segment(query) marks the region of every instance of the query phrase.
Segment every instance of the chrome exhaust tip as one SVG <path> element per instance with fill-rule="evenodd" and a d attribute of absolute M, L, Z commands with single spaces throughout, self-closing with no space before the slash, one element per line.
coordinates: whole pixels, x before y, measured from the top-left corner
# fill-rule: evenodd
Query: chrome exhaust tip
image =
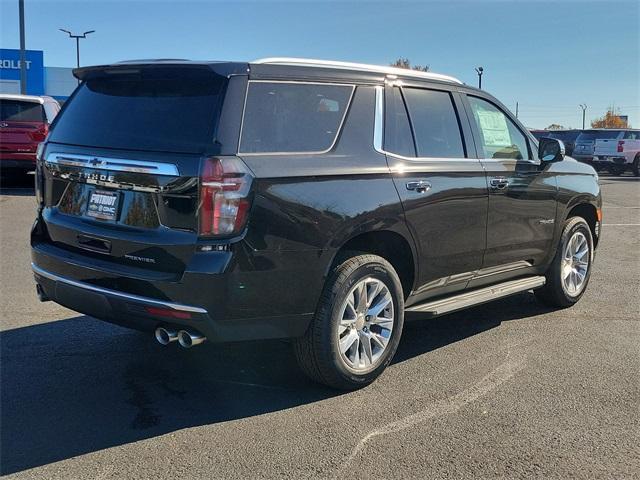
<path fill-rule="evenodd" d="M 197 332 L 193 331 L 182 330 L 177 333 L 179 343 L 181 347 L 186 348 L 190 348 L 194 346 L 202 343 L 206 340 L 205 336 Z"/>
<path fill-rule="evenodd" d="M 171 329 L 162 327 L 158 327 L 155 331 L 155 337 L 158 342 L 162 345 L 167 345 L 177 340 L 178 340 L 178 331 Z"/>

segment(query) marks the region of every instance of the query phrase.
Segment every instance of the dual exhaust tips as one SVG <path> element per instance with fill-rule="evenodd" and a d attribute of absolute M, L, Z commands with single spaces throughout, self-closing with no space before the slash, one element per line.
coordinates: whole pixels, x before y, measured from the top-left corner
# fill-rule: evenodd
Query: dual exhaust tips
<path fill-rule="evenodd" d="M 184 348 L 189 348 L 202 343 L 206 340 L 206 337 L 198 332 L 190 330 L 175 330 L 170 328 L 158 327 L 155 331 L 155 339 L 162 345 L 167 345 L 175 341 L 178 341 L 179 345 Z"/>

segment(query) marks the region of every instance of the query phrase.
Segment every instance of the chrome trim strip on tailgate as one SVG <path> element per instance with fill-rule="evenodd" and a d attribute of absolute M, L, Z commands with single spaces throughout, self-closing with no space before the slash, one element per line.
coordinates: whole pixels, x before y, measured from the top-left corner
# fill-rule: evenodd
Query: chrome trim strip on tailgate
<path fill-rule="evenodd" d="M 202 314 L 208 314 L 207 310 L 197 307 L 158 300 L 108 289 L 77 281 L 51 273 L 39 267 L 33 263 L 30 263 L 34 274 L 44 277 L 51 280 L 87 290 L 113 296 L 127 300 L 149 304 L 180 311 Z"/>
<path fill-rule="evenodd" d="M 53 152 L 48 154 L 45 163 L 63 166 L 71 166 L 112 171 L 116 171 L 153 174 L 157 175 L 178 176 L 179 172 L 177 166 L 173 164 L 147 161 L 93 156 L 85 155 Z"/>

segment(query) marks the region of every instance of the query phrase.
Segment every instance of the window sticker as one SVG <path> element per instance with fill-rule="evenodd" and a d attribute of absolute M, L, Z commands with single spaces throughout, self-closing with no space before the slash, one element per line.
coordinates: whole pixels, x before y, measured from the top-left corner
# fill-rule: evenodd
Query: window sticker
<path fill-rule="evenodd" d="M 477 114 L 484 138 L 485 145 L 491 147 L 502 147 L 509 146 L 512 144 L 505 116 L 501 112 L 486 110 L 478 110 Z"/>
<path fill-rule="evenodd" d="M 340 105 L 338 101 L 325 98 L 322 98 L 318 105 L 317 112 L 340 112 Z"/>

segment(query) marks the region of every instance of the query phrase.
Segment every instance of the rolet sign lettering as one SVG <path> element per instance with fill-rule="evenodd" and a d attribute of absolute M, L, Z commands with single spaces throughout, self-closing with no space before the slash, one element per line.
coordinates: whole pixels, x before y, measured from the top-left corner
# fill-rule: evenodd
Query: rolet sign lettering
<path fill-rule="evenodd" d="M 19 70 L 20 68 L 20 60 L 2 59 L 0 59 L 0 69 L 12 69 Z M 25 64 L 27 70 L 30 69 L 30 68 L 32 61 L 26 59 Z"/>

